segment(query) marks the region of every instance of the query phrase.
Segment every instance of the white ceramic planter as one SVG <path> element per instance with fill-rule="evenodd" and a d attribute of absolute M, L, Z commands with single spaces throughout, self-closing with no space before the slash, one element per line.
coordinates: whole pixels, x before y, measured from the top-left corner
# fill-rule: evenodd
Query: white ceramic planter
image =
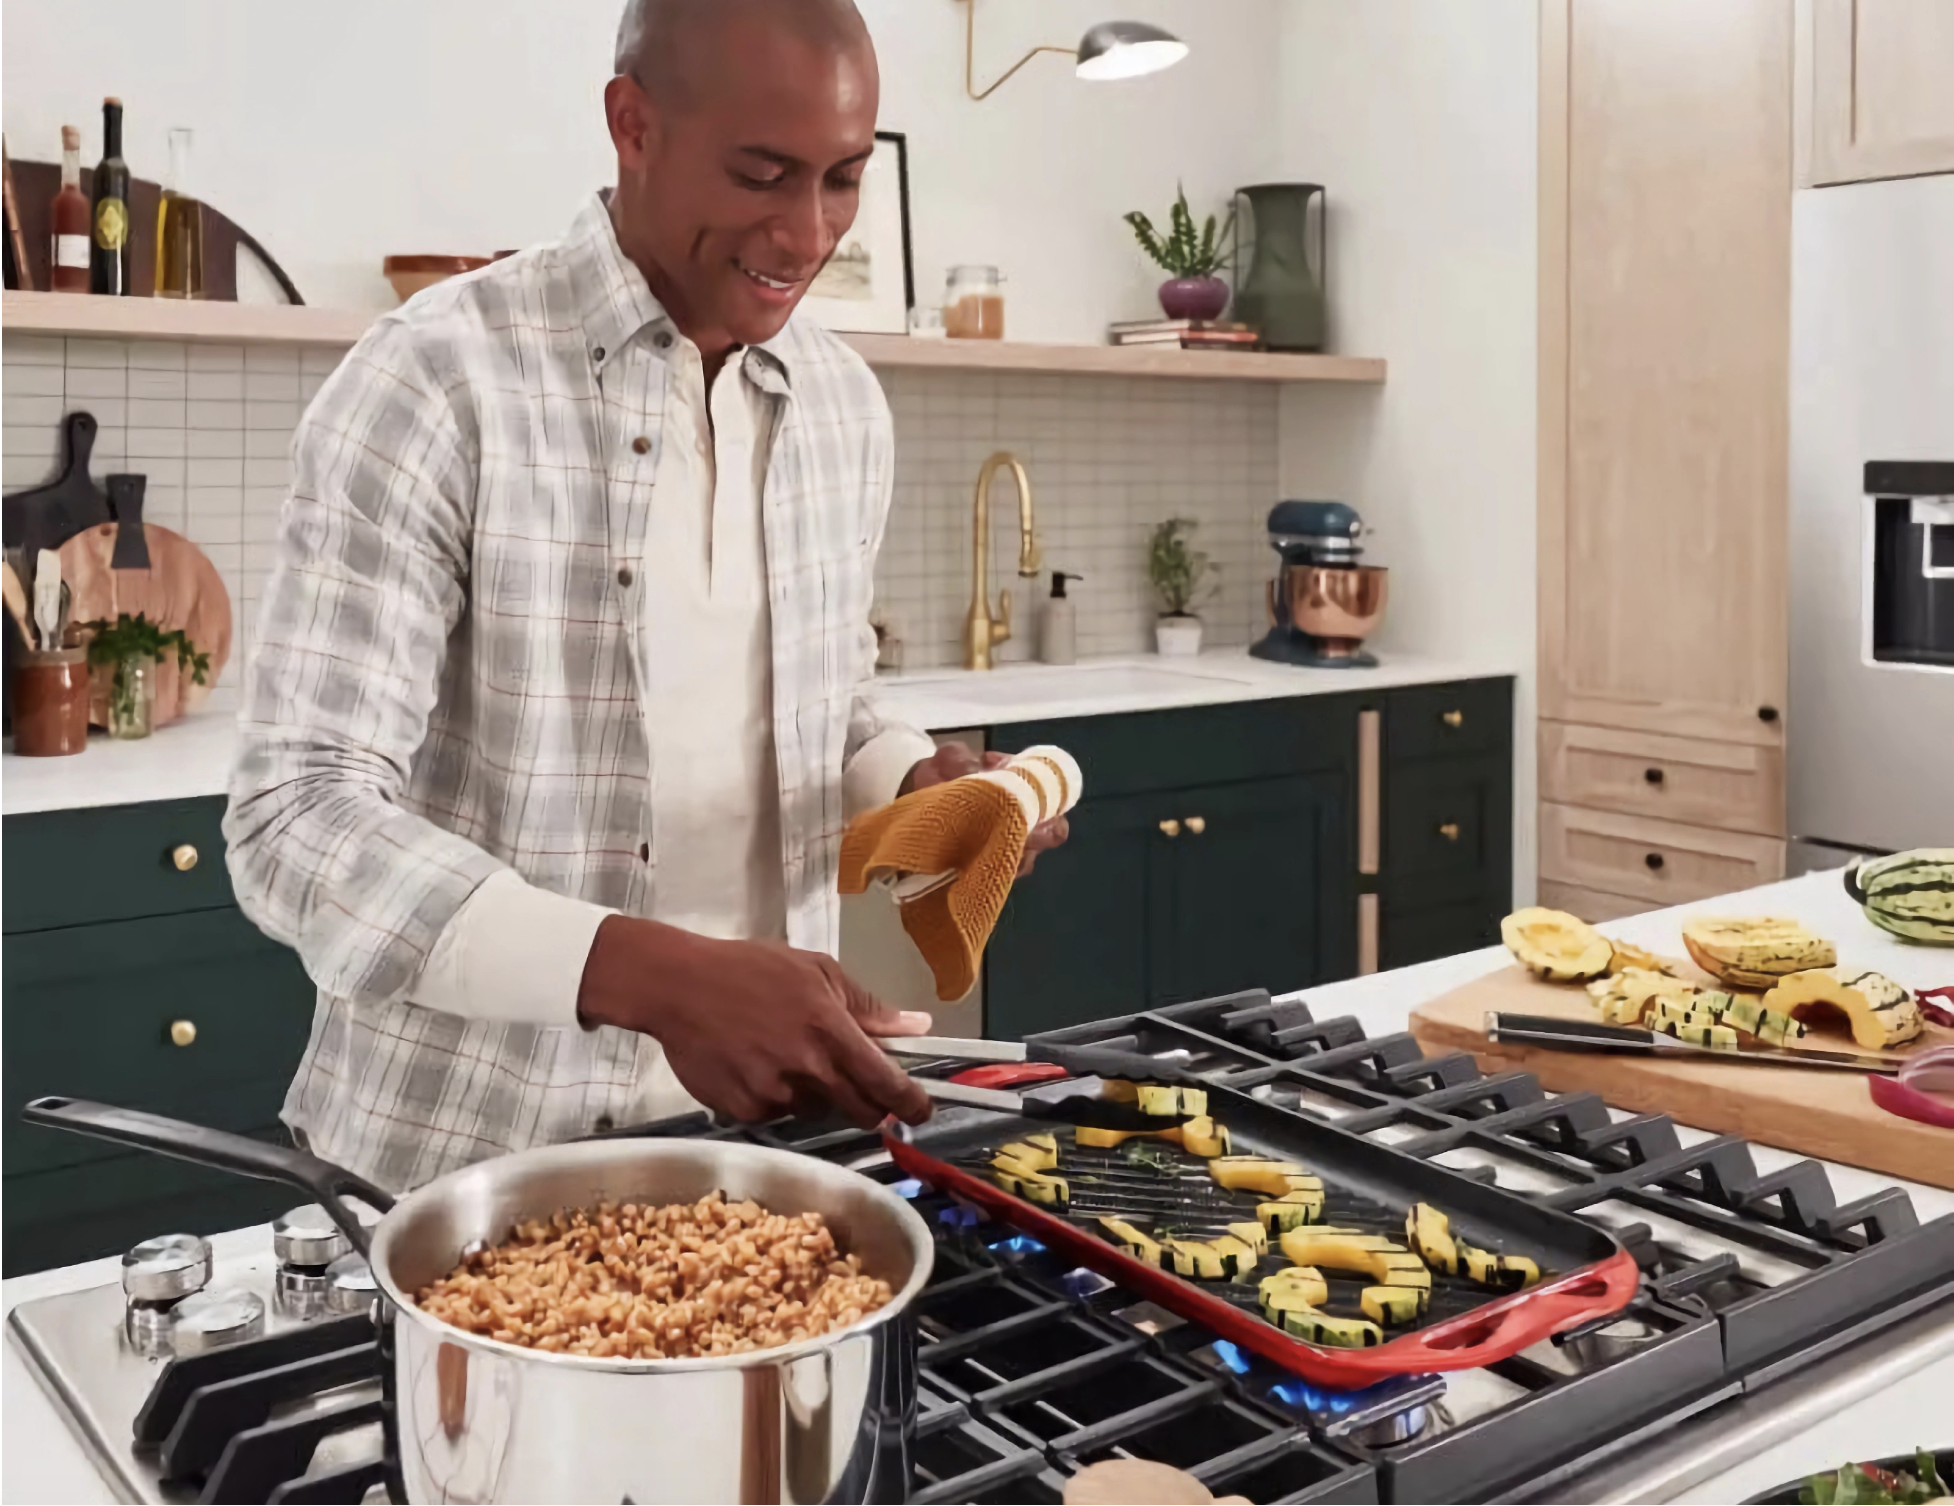
<path fill-rule="evenodd" d="M 1158 654 L 1163 657 L 1195 657 L 1201 652 L 1203 625 L 1199 617 L 1191 616 L 1161 617 L 1156 621 L 1156 644 Z"/>

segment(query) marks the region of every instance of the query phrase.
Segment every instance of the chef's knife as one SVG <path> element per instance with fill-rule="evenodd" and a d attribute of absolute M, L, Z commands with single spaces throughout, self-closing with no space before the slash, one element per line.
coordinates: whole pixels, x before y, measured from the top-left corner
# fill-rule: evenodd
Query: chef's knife
<path fill-rule="evenodd" d="M 1850 1070 L 1888 1076 L 1899 1071 L 1898 1063 L 1849 1053 L 1749 1045 L 1734 1050 L 1701 1046 L 1663 1033 L 1575 1020 L 1494 1011 L 1486 1014 L 1485 1027 L 1488 1041 L 1561 1051 L 1685 1058 L 1696 1061 L 1777 1066 L 1802 1066 Z"/>

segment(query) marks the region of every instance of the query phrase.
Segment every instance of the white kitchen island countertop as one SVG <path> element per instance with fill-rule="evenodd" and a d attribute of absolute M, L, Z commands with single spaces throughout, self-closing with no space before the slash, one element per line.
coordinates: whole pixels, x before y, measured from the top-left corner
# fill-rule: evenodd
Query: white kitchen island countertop
<path fill-rule="evenodd" d="M 1067 668 L 1015 663 L 984 672 L 942 669 L 879 677 L 877 694 L 888 712 L 929 733 L 1026 721 L 1309 696 L 1511 675 L 1512 666 L 1392 655 L 1377 668 L 1345 670 L 1310 669 L 1269 663 L 1232 648 L 1185 660 L 1139 656 L 1083 661 Z M 229 711 L 200 711 L 139 741 L 115 742 L 97 733 L 82 754 L 54 759 L 0 755 L 0 812 L 9 815 L 225 794 L 236 747 L 236 721 Z"/>
<path fill-rule="evenodd" d="M 1708 1434 L 1694 1479 L 1651 1489 L 1648 1479 L 1623 1475 L 1621 1491 L 1596 1498 L 1632 1500 L 1737 1501 L 1795 1477 L 1857 1459 L 1869 1459 L 1954 1442 L 1954 1424 L 1945 1399 L 1954 1394 L 1954 1323 L 1917 1320 L 1897 1326 L 1885 1343 L 1896 1363 L 1797 1409 L 1791 1402 L 1754 1409 L 1755 1415 L 1724 1417 L 1740 1398 L 1685 1426 Z M 1843 892 L 1836 872 L 1808 876 L 1712 901 L 1610 923 L 1607 933 L 1658 952 L 1677 951 L 1681 915 L 1706 912 L 1792 915 L 1839 943 L 1842 954 L 1918 987 L 1944 981 L 1953 952 L 1903 945 L 1870 925 Z M 109 1501 L 104 1484 L 9 1342 L 0 1387 L 5 1452 L 0 1457 L 0 1501 L 70 1502 Z M 1508 962 L 1503 949 L 1492 948 L 1307 991 L 1318 1018 L 1354 1014 L 1372 1036 L 1403 1030 L 1415 1006 Z M 114 1258 L 11 1279 L 0 1285 L 0 1305 L 117 1280 Z M 1841 1202 L 1896 1184 L 1895 1178 L 1834 1165 L 1827 1169 Z M 1922 1221 L 1954 1213 L 1954 1193 L 1903 1182 Z M 263 1226 L 216 1237 L 219 1270 L 227 1253 L 264 1248 L 270 1232 Z M 1767 1171 L 1799 1158 L 1758 1146 L 1758 1165 Z M 1661 1445 L 1653 1440 L 1641 1452 L 1654 1453 Z"/>

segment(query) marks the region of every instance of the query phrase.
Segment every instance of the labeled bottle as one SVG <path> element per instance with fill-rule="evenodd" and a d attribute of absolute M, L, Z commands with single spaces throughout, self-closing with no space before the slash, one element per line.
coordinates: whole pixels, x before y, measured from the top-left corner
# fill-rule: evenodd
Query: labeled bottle
<path fill-rule="evenodd" d="M 63 126 L 60 188 L 50 203 L 50 289 L 59 292 L 87 293 L 90 289 L 91 211 L 89 201 L 80 188 L 80 131 L 72 126 Z"/>
<path fill-rule="evenodd" d="M 204 297 L 203 240 L 203 206 L 189 191 L 188 180 L 192 130 L 178 126 L 169 130 L 169 175 L 159 199 L 154 294 L 159 297 L 198 299 Z"/>
<path fill-rule="evenodd" d="M 130 174 L 122 155 L 122 102 L 113 96 L 104 99 L 104 155 L 93 175 L 92 233 L 90 292 L 126 297 L 131 291 L 131 225 L 128 204 Z"/>
<path fill-rule="evenodd" d="M 1082 576 L 1061 572 L 1053 572 L 1050 597 L 1046 602 L 1041 624 L 1040 655 L 1042 662 L 1054 665 L 1069 665 L 1076 662 L 1076 627 L 1075 604 L 1066 592 L 1066 582 L 1082 580 Z"/>

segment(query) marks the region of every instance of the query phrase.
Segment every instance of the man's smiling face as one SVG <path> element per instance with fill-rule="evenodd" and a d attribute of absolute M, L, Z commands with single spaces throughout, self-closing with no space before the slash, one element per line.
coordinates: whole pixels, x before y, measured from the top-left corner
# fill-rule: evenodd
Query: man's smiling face
<path fill-rule="evenodd" d="M 615 78 L 606 93 L 621 177 L 613 211 L 623 248 L 642 265 L 655 291 L 684 331 L 699 344 L 760 344 L 777 334 L 856 218 L 860 179 L 873 148 L 879 86 L 873 50 L 860 26 L 813 24 L 793 16 L 831 10 L 819 0 L 720 0 L 687 24 L 666 29 L 659 54 L 640 58 L 635 76 Z"/>

